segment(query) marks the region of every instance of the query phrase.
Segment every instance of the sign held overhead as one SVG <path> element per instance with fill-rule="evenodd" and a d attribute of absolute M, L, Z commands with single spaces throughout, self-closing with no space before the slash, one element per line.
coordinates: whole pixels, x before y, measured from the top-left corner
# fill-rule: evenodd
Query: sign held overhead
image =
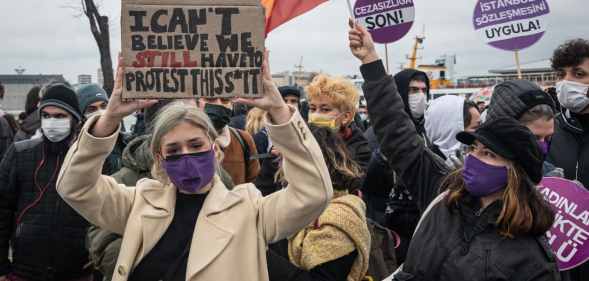
<path fill-rule="evenodd" d="M 372 35 L 374 41 L 383 44 L 396 42 L 405 36 L 409 31 L 413 24 L 415 16 L 415 9 L 413 0 L 357 0 L 353 8 L 353 14 L 355 19 L 366 28 Z"/>
<path fill-rule="evenodd" d="M 262 95 L 261 68 L 263 63 L 265 27 L 264 11 L 257 0 L 229 0 L 225 1 L 203 0 L 188 1 L 184 0 L 122 0 L 122 52 L 125 69 L 123 93 L 123 99 L 161 98 L 218 97 L 254 97 Z"/>
<path fill-rule="evenodd" d="M 473 19 L 474 29 L 485 42 L 493 47 L 504 50 L 511 51 L 518 51 L 531 46 L 540 40 L 547 29 L 546 18 L 550 12 L 547 0 L 480 0 L 476 3 Z"/>

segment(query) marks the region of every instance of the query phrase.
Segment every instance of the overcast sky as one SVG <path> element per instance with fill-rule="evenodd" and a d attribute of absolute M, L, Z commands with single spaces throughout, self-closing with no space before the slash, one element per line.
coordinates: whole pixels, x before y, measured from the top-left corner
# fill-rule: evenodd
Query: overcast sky
<path fill-rule="evenodd" d="M 79 0 L 26 0 L 12 1 L 6 0 L 0 6 L 0 74 L 14 74 L 14 69 L 20 66 L 27 69 L 26 74 L 64 74 L 66 78 L 74 83 L 78 74 L 91 74 L 96 82 L 96 72 L 99 67 L 99 54 L 85 17 L 75 17 L 78 12 L 63 6 L 79 4 Z M 474 31 L 472 25 L 472 15 L 476 0 L 441 1 L 437 0 L 414 0 L 416 7 L 416 18 L 412 29 L 405 38 L 389 46 L 391 68 L 396 72 L 401 63 L 406 63 L 405 57 L 410 51 L 414 36 L 420 32 L 425 24 L 426 36 L 421 63 L 433 63 L 435 59 L 444 54 L 457 54 L 457 71 L 459 75 L 488 73 L 486 70 L 513 66 L 513 53 L 497 50 L 483 43 Z M 305 71 L 321 71 L 338 75 L 358 73 L 358 64 L 347 49 L 347 19 L 349 15 L 345 0 L 330 0 L 314 10 L 291 21 L 273 31 L 269 36 L 266 44 L 271 51 L 271 63 L 272 73 L 293 69 L 302 56 Z M 549 58 L 554 48 L 566 40 L 578 37 L 589 38 L 589 26 L 587 14 L 587 0 L 549 0 L 551 12 L 548 18 L 548 31 L 539 43 L 521 52 L 522 63 L 531 62 Z M 110 17 L 111 25 L 112 51 L 115 55 L 120 49 L 120 0 L 96 0 L 102 4 L 101 11 Z M 384 55 L 383 46 L 377 46 Z"/>

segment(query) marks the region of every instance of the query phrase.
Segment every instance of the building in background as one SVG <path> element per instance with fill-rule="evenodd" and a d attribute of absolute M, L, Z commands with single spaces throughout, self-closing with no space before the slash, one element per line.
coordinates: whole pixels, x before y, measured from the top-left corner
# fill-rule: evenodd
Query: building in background
<path fill-rule="evenodd" d="M 296 86 L 304 88 L 306 86 L 307 86 L 318 73 L 316 72 L 294 71 L 295 72 L 288 71 L 284 71 L 284 72 L 273 74 L 272 77 L 275 83 L 279 86 Z"/>
<path fill-rule="evenodd" d="M 98 68 L 97 71 L 97 81 L 98 85 L 103 86 L 104 86 L 104 78 L 103 73 L 101 68 Z"/>
<path fill-rule="evenodd" d="M 24 74 L 23 70 L 22 72 L 16 72 L 22 74 L 0 74 L 0 80 L 5 88 L 5 97 L 1 102 L 3 110 L 13 113 L 16 113 L 24 111 L 25 103 L 27 94 L 32 87 L 37 86 L 42 86 L 46 84 L 54 82 L 61 83 L 66 82 L 65 78 L 61 75 L 32 75 Z"/>
<path fill-rule="evenodd" d="M 78 75 L 78 84 L 80 85 L 91 84 L 92 82 L 92 76 L 87 74 L 82 74 Z"/>
<path fill-rule="evenodd" d="M 472 75 L 462 79 L 458 79 L 457 87 L 489 87 L 505 81 L 513 80 L 517 80 L 517 70 L 515 66 L 506 68 L 489 70 L 490 74 L 478 75 Z M 536 83 L 542 87 L 550 87 L 555 85 L 558 80 L 558 74 L 552 69 L 550 60 L 546 59 L 546 60 L 523 64 L 521 65 L 522 77 L 523 80 L 528 80 Z"/>

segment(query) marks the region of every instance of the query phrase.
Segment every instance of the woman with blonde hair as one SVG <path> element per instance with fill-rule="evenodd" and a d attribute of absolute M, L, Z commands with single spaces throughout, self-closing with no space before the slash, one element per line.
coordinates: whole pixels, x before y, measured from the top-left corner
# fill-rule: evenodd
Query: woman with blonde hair
<path fill-rule="evenodd" d="M 246 125 L 245 129 L 253 138 L 256 145 L 257 150 L 258 154 L 257 158 L 261 159 L 270 152 L 271 146 L 268 135 L 268 131 L 265 127 L 264 120 L 265 111 L 261 109 L 257 108 L 252 108 L 248 113 L 246 117 Z"/>
<path fill-rule="evenodd" d="M 313 80 L 305 89 L 308 96 L 309 106 L 309 123 L 317 126 L 326 127 L 337 133 L 344 141 L 354 160 L 364 169 L 367 167 L 371 157 L 371 151 L 367 141 L 359 127 L 355 124 L 354 120 L 359 104 L 359 92 L 352 82 L 347 79 L 340 77 L 333 77 L 323 74 L 319 74 Z"/>
<path fill-rule="evenodd" d="M 268 197 L 262 197 L 253 184 L 238 185 L 230 192 L 218 178 L 219 161 L 216 157 L 218 149 L 214 144 L 216 131 L 206 114 L 192 107 L 174 105 L 159 113 L 154 124 L 151 149 L 154 158 L 153 179 L 142 179 L 133 187 L 120 186 L 111 177 L 100 175 L 100 167 L 116 141 L 120 120 L 138 110 L 151 105 L 155 102 L 142 100 L 126 102 L 121 100 L 123 69 L 118 67 L 116 86 L 105 113 L 87 120 L 78 140 L 70 149 L 59 176 L 57 190 L 67 203 L 95 225 L 123 235 L 122 245 L 113 277 L 114 281 L 135 280 L 145 281 L 156 280 L 268 280 L 266 257 L 267 244 L 291 236 L 317 218 L 322 212 L 332 196 L 332 188 L 328 170 L 318 145 L 297 111 L 285 104 L 272 81 L 266 58 L 263 75 L 264 90 L 263 97 L 255 99 L 237 99 L 241 103 L 258 107 L 268 112 L 266 118 L 270 136 L 283 153 L 285 176 L 290 183 L 288 187 Z"/>

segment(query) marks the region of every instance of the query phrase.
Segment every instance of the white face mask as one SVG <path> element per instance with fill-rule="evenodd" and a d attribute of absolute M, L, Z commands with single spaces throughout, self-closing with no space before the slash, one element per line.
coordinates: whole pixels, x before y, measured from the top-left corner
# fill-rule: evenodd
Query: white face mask
<path fill-rule="evenodd" d="M 418 119 L 422 117 L 424 115 L 426 107 L 426 98 L 425 94 L 419 93 L 415 93 L 417 94 L 409 94 L 408 98 L 409 106 L 411 112 L 414 118 Z"/>
<path fill-rule="evenodd" d="M 101 115 L 107 110 L 102 109 L 101 110 L 93 111 L 95 112 L 85 114 L 86 119 L 90 119 L 92 117 L 96 115 Z"/>
<path fill-rule="evenodd" d="M 41 121 L 41 126 L 43 133 L 49 141 L 54 142 L 59 142 L 63 140 L 69 136 L 71 131 L 71 122 L 69 118 L 59 118 L 61 119 L 53 118 L 43 118 Z"/>
<path fill-rule="evenodd" d="M 364 121 L 368 119 L 368 114 L 366 113 L 358 113 L 361 120 Z"/>
<path fill-rule="evenodd" d="M 557 83 L 556 87 L 557 95 L 558 99 L 562 106 L 566 108 L 575 113 L 580 113 L 584 111 L 589 105 L 589 97 L 587 97 L 589 90 L 589 85 L 572 81 L 564 80 Z"/>

